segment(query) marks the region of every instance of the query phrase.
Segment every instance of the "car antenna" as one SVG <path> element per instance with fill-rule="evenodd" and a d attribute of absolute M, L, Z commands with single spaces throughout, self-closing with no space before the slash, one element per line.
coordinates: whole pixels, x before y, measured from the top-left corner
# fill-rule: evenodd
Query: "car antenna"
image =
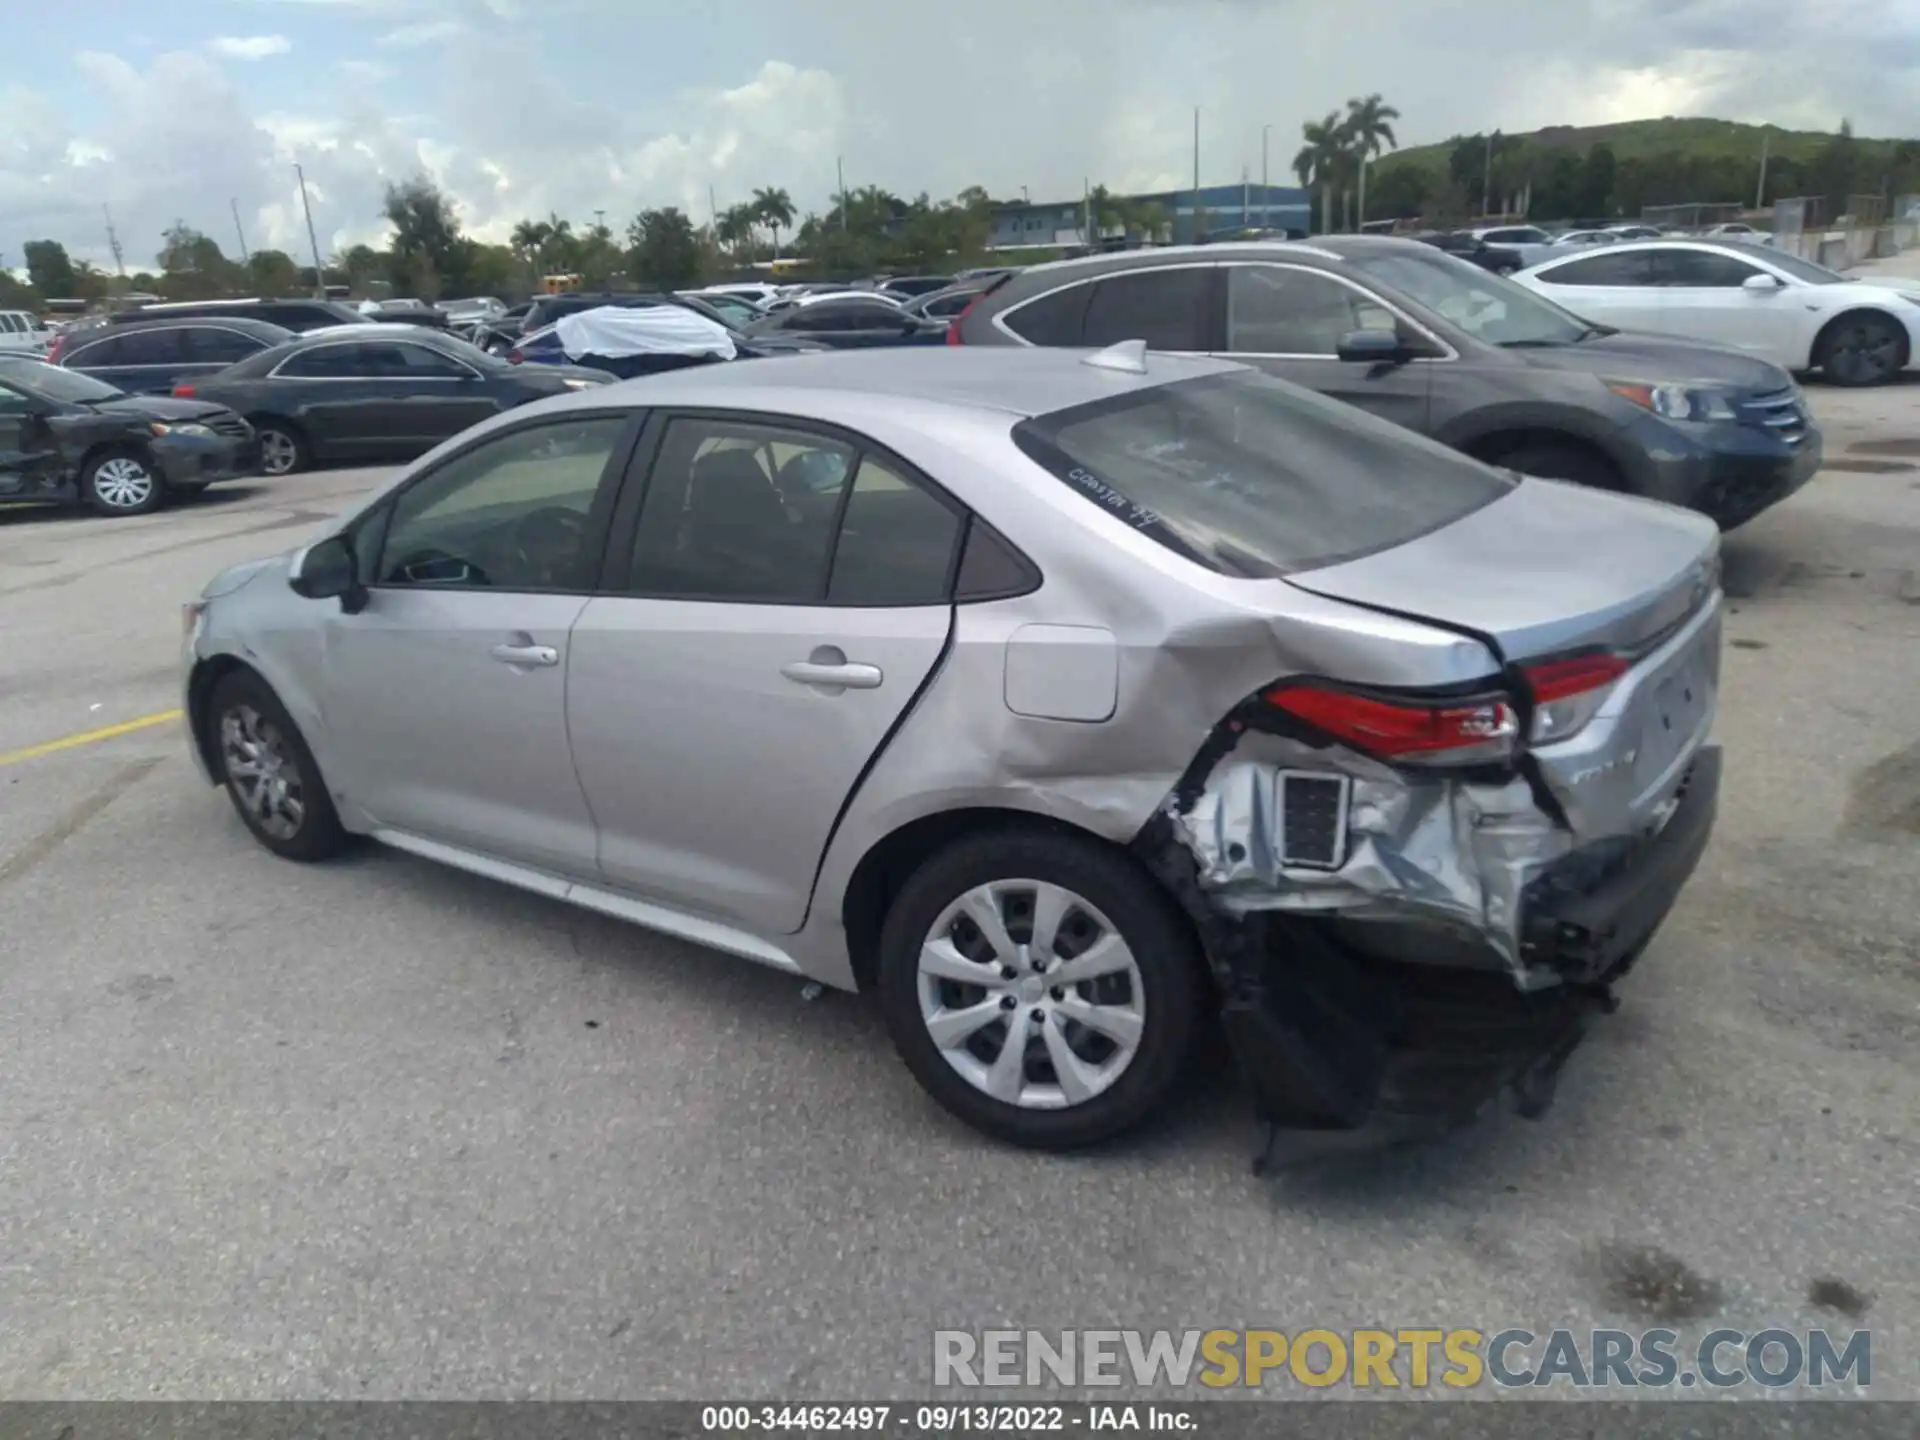
<path fill-rule="evenodd" d="M 1133 374 L 1147 374 L 1146 360 L 1147 343 L 1140 339 L 1130 339 L 1115 343 L 1085 358 L 1084 363 L 1090 366 Z"/>

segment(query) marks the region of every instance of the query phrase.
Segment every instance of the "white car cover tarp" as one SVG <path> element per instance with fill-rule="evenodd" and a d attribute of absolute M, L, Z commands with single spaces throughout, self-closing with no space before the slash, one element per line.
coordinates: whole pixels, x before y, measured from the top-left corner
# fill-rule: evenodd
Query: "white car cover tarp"
<path fill-rule="evenodd" d="M 562 317 L 553 328 L 567 357 L 577 360 L 587 356 L 620 357 L 648 354 L 713 355 L 730 361 L 738 354 L 728 330 L 708 318 L 673 304 L 642 308 L 600 307 Z"/>

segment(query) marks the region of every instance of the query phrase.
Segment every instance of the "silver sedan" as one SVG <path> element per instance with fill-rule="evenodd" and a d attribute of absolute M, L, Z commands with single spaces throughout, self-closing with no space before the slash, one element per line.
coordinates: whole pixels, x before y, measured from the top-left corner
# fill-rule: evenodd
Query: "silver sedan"
<path fill-rule="evenodd" d="M 1561 1060 L 1664 918 L 1708 840 L 1720 775 L 1713 723 L 1722 605 L 1714 524 L 1676 509 L 1498 471 L 1360 412 L 1231 363 L 1153 355 L 1134 341 L 1094 355 L 1035 349 L 843 353 L 680 372 L 532 404 L 465 431 L 302 549 L 223 572 L 187 610 L 186 696 L 192 754 L 262 844 L 288 860 L 321 861 L 360 836 L 849 991 L 873 989 L 906 1065 L 941 1104 L 984 1131 L 1016 1143 L 1064 1149 L 1105 1139 L 1141 1121 L 1165 1099 L 1209 1015 L 1219 1018 L 1261 1116 L 1280 1125 L 1353 1126 L 1387 1113 L 1451 1120 L 1506 1092 L 1539 1109 Z"/>

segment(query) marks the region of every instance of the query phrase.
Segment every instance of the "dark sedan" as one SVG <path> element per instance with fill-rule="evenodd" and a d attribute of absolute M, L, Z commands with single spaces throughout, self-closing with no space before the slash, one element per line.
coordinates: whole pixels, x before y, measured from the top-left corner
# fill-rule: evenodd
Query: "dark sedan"
<path fill-rule="evenodd" d="M 947 324 L 909 313 L 901 304 L 868 294 L 853 293 L 803 302 L 746 326 L 744 332 L 750 341 L 759 342 L 776 339 L 807 340 L 837 349 L 945 343 Z"/>
<path fill-rule="evenodd" d="M 163 319 L 101 327 L 72 336 L 59 336 L 47 356 L 48 361 L 88 375 L 130 393 L 170 394 L 176 384 L 218 372 L 253 355 L 294 339 L 294 332 L 275 324 L 238 317 Z"/>
<path fill-rule="evenodd" d="M 269 475 L 287 475 L 321 462 L 412 458 L 480 420 L 531 401 L 608 382 L 603 372 L 573 367 L 518 367 L 443 332 L 376 324 L 319 331 L 262 353 L 209 378 L 176 387 L 174 394 L 214 401 L 248 417 L 260 437 L 261 468 Z"/>
<path fill-rule="evenodd" d="M 0 357 L 0 501 L 79 502 L 106 516 L 136 515 L 158 509 L 172 499 L 197 494 L 211 484 L 255 473 L 258 451 L 253 431 L 239 415 L 219 404 L 152 396 L 133 396 L 98 380 L 33 359 Z"/>

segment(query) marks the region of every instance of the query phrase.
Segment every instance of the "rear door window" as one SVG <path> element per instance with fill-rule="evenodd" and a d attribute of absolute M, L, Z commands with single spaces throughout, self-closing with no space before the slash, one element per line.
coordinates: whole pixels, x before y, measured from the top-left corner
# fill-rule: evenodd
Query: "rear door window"
<path fill-rule="evenodd" d="M 1000 317 L 1000 323 L 1019 338 L 1032 345 L 1046 347 L 1078 347 L 1082 342 L 1083 324 L 1093 288 L 1090 282 L 1070 286 L 1013 308 Z"/>
<path fill-rule="evenodd" d="M 1126 272 L 1097 282 L 1086 312 L 1081 344 L 1100 348 L 1126 340 L 1144 340 L 1149 349 L 1164 351 L 1208 351 L 1208 336 L 1211 287 L 1217 269 L 1211 265 Z"/>
<path fill-rule="evenodd" d="M 1152 388 L 1020 422 L 1012 433 L 1024 453 L 1091 502 L 1141 532 L 1211 570 L 1243 577 L 1270 577 L 1332 564 L 1406 543 L 1499 499 L 1518 483 L 1501 472 L 1389 422 L 1254 371 L 1240 370 Z"/>
<path fill-rule="evenodd" d="M 233 364 L 263 349 L 263 343 L 239 331 L 215 327 L 196 327 L 182 332 L 186 343 L 187 358 L 195 363 L 214 364 Z"/>
<path fill-rule="evenodd" d="M 1541 282 L 1551 285 L 1598 287 L 1638 287 L 1655 284 L 1650 252 L 1621 252 L 1598 254 L 1541 269 L 1537 274 Z"/>
<path fill-rule="evenodd" d="M 1666 287 L 1693 289 L 1739 289 L 1749 278 L 1762 273 L 1758 268 L 1731 256 L 1712 251 L 1674 250 L 1651 253 L 1653 283 Z"/>
<path fill-rule="evenodd" d="M 126 332 L 119 337 L 119 347 L 115 363 L 124 366 L 164 366 L 184 363 L 187 358 L 183 329 L 170 327 Z"/>
<path fill-rule="evenodd" d="M 1328 275 L 1297 267 L 1239 265 L 1228 267 L 1227 353 L 1330 357 L 1336 355 L 1340 339 L 1354 331 L 1372 329 L 1397 333 L 1397 319 L 1380 302 Z"/>

